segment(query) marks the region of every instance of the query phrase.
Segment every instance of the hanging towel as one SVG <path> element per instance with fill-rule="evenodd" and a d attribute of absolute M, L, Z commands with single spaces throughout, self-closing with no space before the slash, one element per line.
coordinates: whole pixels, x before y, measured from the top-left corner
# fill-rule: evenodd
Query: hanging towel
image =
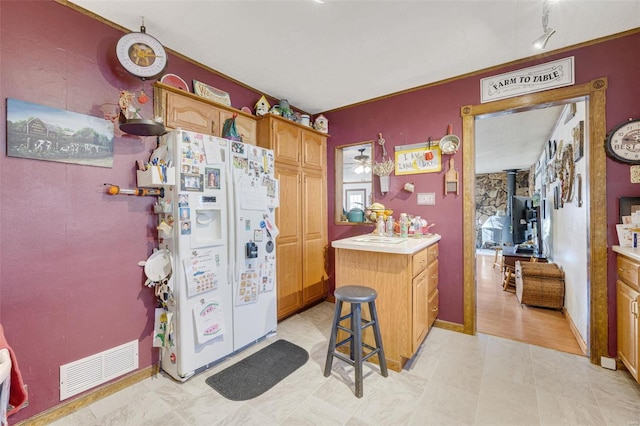
<path fill-rule="evenodd" d="M 7 412 L 9 405 L 9 395 L 11 378 L 10 380 L 11 367 L 12 365 L 8 349 L 0 349 L 0 425 L 4 426 L 8 424 L 7 417 Z"/>
<path fill-rule="evenodd" d="M 11 367 L 9 393 L 9 406 L 7 412 L 7 417 L 19 411 L 27 400 L 28 395 L 25 389 L 23 381 L 13 349 L 7 343 L 2 325 L 0 325 L 0 349 L 7 349 L 9 352 L 11 363 Z"/>

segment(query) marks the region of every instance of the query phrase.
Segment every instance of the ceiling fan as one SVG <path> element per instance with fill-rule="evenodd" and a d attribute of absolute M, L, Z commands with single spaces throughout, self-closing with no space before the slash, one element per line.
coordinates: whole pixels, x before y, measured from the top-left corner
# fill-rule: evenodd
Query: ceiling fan
<path fill-rule="evenodd" d="M 361 153 L 358 155 L 354 156 L 355 164 L 354 171 L 356 174 L 369 173 L 371 170 L 371 165 L 370 156 L 363 154 L 366 148 L 362 148 L 357 150 Z"/>

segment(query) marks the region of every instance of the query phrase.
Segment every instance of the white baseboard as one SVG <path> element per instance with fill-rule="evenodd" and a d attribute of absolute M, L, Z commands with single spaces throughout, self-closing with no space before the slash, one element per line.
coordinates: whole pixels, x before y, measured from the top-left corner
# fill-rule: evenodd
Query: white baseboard
<path fill-rule="evenodd" d="M 587 355 L 588 351 L 587 350 L 587 345 L 586 343 L 580 334 L 576 326 L 568 312 L 565 307 L 563 309 L 563 313 L 566 320 L 583 354 L 583 355 Z"/>

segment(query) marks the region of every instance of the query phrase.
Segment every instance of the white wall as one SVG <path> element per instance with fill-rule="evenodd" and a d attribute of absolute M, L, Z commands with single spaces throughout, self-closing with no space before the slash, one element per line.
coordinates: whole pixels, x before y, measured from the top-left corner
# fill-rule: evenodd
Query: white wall
<path fill-rule="evenodd" d="M 565 271 L 565 310 L 571 318 L 583 340 L 589 345 L 588 337 L 589 311 L 589 287 L 587 250 L 589 225 L 588 216 L 587 184 L 588 180 L 587 160 L 588 150 L 586 108 L 586 102 L 577 102 L 576 107 L 576 112 L 574 117 L 565 122 L 569 114 L 569 105 L 564 111 L 554 131 L 549 138 L 558 142 L 563 141 L 563 146 L 573 143 L 573 129 L 578 126 L 580 121 L 584 121 L 584 152 L 583 157 L 574 163 L 574 176 L 582 175 L 582 207 L 578 206 L 578 189 L 574 177 L 573 196 L 571 201 L 566 203 L 561 207 L 554 209 L 554 190 L 561 185 L 559 178 L 553 183 L 546 182 L 546 196 L 542 194 L 546 201 L 546 219 L 543 219 L 543 237 L 546 241 L 545 252 L 549 260 L 557 264 Z M 536 180 L 536 189 L 541 190 L 542 183 Z M 541 160 L 546 157 L 543 152 Z"/>

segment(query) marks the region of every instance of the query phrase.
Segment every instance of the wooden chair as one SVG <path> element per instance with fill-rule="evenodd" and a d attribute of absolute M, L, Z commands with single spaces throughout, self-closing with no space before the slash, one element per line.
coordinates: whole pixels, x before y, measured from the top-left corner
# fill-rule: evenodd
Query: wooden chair
<path fill-rule="evenodd" d="M 495 269 L 497 265 L 501 270 L 503 270 L 504 262 L 503 264 L 502 250 L 502 246 L 494 246 L 493 248 L 495 251 L 493 267 L 493 269 Z"/>
<path fill-rule="evenodd" d="M 509 265 L 504 265 L 503 272 L 503 291 L 506 291 L 509 286 L 516 288 L 516 275 L 515 273 L 516 267 L 514 264 L 513 266 Z M 528 261 L 534 263 L 538 260 L 536 256 L 531 256 Z M 524 258 L 523 261 L 527 261 Z M 516 263 L 520 261 L 516 261 Z"/>

